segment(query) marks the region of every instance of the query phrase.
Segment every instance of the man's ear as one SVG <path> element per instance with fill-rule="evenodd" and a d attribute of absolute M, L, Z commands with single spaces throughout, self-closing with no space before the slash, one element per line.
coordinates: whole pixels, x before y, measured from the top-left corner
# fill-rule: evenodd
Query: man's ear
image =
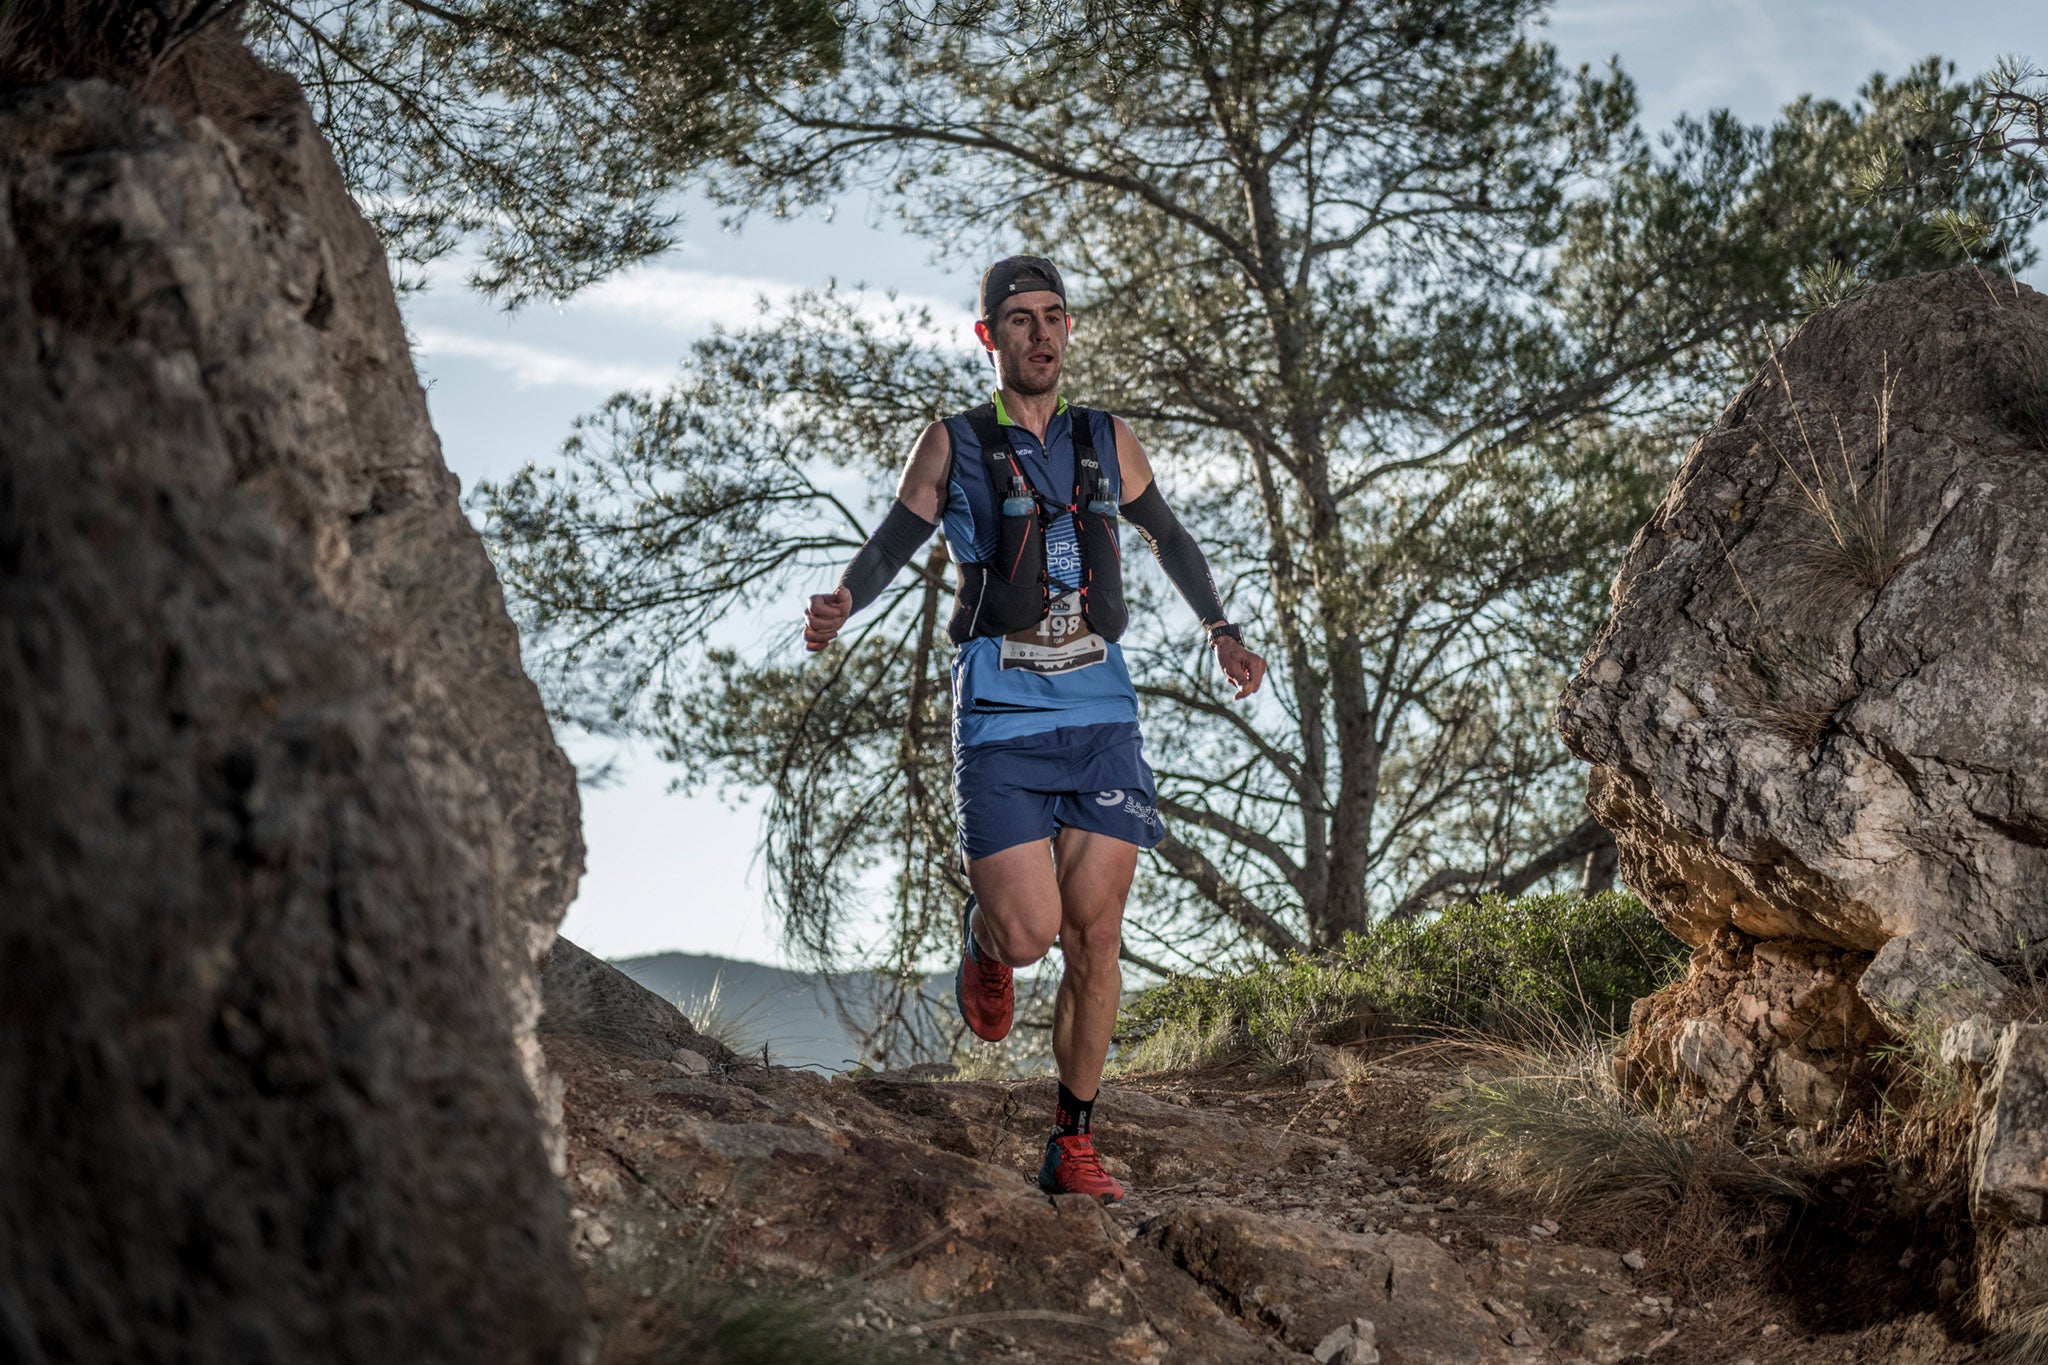
<path fill-rule="evenodd" d="M 977 320 L 974 324 L 974 332 L 977 338 L 987 351 L 993 352 L 995 348 L 988 324 L 985 320 Z"/>

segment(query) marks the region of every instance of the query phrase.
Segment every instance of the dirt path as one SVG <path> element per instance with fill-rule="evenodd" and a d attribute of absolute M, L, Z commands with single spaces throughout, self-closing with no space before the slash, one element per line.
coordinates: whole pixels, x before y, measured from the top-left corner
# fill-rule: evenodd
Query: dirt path
<path fill-rule="evenodd" d="M 1132 1197 L 1112 1211 L 1077 1196 L 1048 1201 L 1032 1184 L 1051 1104 L 1051 1081 L 988 1083 L 832 1078 L 757 1066 L 697 1076 L 581 1038 L 551 1042 L 551 1060 L 565 1079 L 580 1252 L 601 1281 L 709 1277 L 759 1289 L 804 1287 L 848 1335 L 916 1352 L 994 1362 L 1051 1359 L 1085 1340 L 1090 1360 L 1299 1362 L 1366 1329 L 1386 1364 L 1651 1360 L 1679 1365 L 1900 1361 L 1944 1365 L 1971 1357 L 1911 1302 L 1860 1306 L 1848 1331 L 1806 1326 L 1828 1314 L 1724 1263 L 1703 1275 L 1692 1241 L 1728 1231 L 1645 1220 L 1638 1226 L 1549 1221 L 1433 1175 L 1420 1131 L 1421 1110 L 1452 1073 L 1414 1055 L 1379 1059 L 1349 1082 L 1275 1083 L 1241 1071 L 1128 1078 L 1108 1086 L 1097 1112 L 1098 1145 Z"/>

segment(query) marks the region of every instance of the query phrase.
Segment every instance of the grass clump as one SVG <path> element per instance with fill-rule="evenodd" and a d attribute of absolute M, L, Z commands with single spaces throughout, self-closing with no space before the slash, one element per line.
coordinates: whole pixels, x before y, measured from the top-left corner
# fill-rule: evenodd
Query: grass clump
<path fill-rule="evenodd" d="M 726 1284 L 700 1284 L 654 1296 L 626 1306 L 610 1323 L 597 1365 L 787 1365 L 798 1360 L 811 1365 L 876 1365 L 883 1361 L 907 1361 L 914 1358 L 908 1349 L 870 1339 L 856 1340 L 834 1329 L 816 1303 L 774 1292 L 747 1291 Z"/>
<path fill-rule="evenodd" d="M 1484 1043 L 1456 1089 L 1439 1100 L 1431 1115 L 1432 1136 L 1444 1170 L 1457 1177 L 1548 1208 L 1587 1211 L 1669 1210 L 1702 1191 L 1737 1201 L 1800 1200 L 1807 1191 L 1800 1179 L 1766 1167 L 1709 1129 L 1690 1129 L 1678 1113 L 1642 1106 L 1615 1082 L 1610 1054 L 1596 1038 L 1578 1038 L 1561 1027 L 1550 1040 L 1529 1044 Z"/>
<path fill-rule="evenodd" d="M 1449 907 L 1428 919 L 1384 923 L 1367 936 L 1350 936 L 1333 952 L 1291 956 L 1209 976 L 1178 977 L 1146 992 L 1128 1005 L 1119 1023 L 1120 1065 L 1134 1071 L 1176 1069 L 1243 1058 L 1269 1068 L 1286 1068 L 1304 1056 L 1312 1043 L 1346 1042 L 1381 1030 L 1485 1031 L 1523 1037 L 1531 1020 L 1568 1019 L 1578 1026 L 1612 1031 L 1624 1023 L 1631 1002 L 1668 982 L 1682 965 L 1686 952 L 1640 901 L 1624 892 L 1586 896 L 1564 894 L 1486 898 Z"/>
<path fill-rule="evenodd" d="M 2033 333 L 2020 338 L 2000 383 L 2001 416 L 2012 432 L 2048 449 L 2048 342 Z"/>
<path fill-rule="evenodd" d="M 1839 417 L 1832 418 L 1835 450 L 1830 458 L 1813 439 L 1781 363 L 1772 355 L 1786 393 L 1801 446 L 1800 456 L 1788 455 L 1766 431 L 1765 437 L 1797 491 L 1797 502 L 1810 520 L 1810 532 L 1795 544 L 1794 570 L 1810 609 L 1828 615 L 1841 611 L 1860 593 L 1883 589 L 1904 562 L 1902 524 L 1892 495 L 1889 438 L 1894 423 L 1892 407 L 1898 376 L 1886 370 L 1876 398 L 1877 435 L 1873 469 L 1861 472 Z"/>
<path fill-rule="evenodd" d="M 765 997 L 740 1006 L 725 989 L 725 978 L 722 970 L 705 990 L 677 999 L 674 1003 L 698 1033 L 741 1057 L 767 1057 L 769 1040 L 760 1032 L 760 1011 L 766 1002 Z"/>

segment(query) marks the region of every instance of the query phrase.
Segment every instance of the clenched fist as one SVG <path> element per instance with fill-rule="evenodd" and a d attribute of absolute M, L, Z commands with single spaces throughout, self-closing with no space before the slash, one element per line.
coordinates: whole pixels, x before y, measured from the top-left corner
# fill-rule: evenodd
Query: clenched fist
<path fill-rule="evenodd" d="M 832 642 L 852 612 L 852 598 L 849 590 L 842 585 L 831 593 L 812 595 L 805 613 L 804 641 L 808 652 L 818 652 Z"/>
<path fill-rule="evenodd" d="M 1224 636 L 1214 642 L 1214 651 L 1218 662 L 1227 679 L 1238 688 L 1234 699 L 1242 700 L 1258 690 L 1267 671 L 1267 664 L 1263 658 L 1243 646 L 1240 641 Z"/>

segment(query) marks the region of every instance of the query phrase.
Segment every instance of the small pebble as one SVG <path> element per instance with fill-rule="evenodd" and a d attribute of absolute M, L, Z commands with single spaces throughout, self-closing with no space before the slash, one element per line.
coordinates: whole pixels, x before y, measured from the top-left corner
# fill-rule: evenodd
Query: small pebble
<path fill-rule="evenodd" d="M 1642 1271 L 1646 1265 L 1646 1258 L 1640 1251 L 1632 1249 L 1622 1255 L 1621 1259 L 1623 1264 L 1631 1271 Z"/>

